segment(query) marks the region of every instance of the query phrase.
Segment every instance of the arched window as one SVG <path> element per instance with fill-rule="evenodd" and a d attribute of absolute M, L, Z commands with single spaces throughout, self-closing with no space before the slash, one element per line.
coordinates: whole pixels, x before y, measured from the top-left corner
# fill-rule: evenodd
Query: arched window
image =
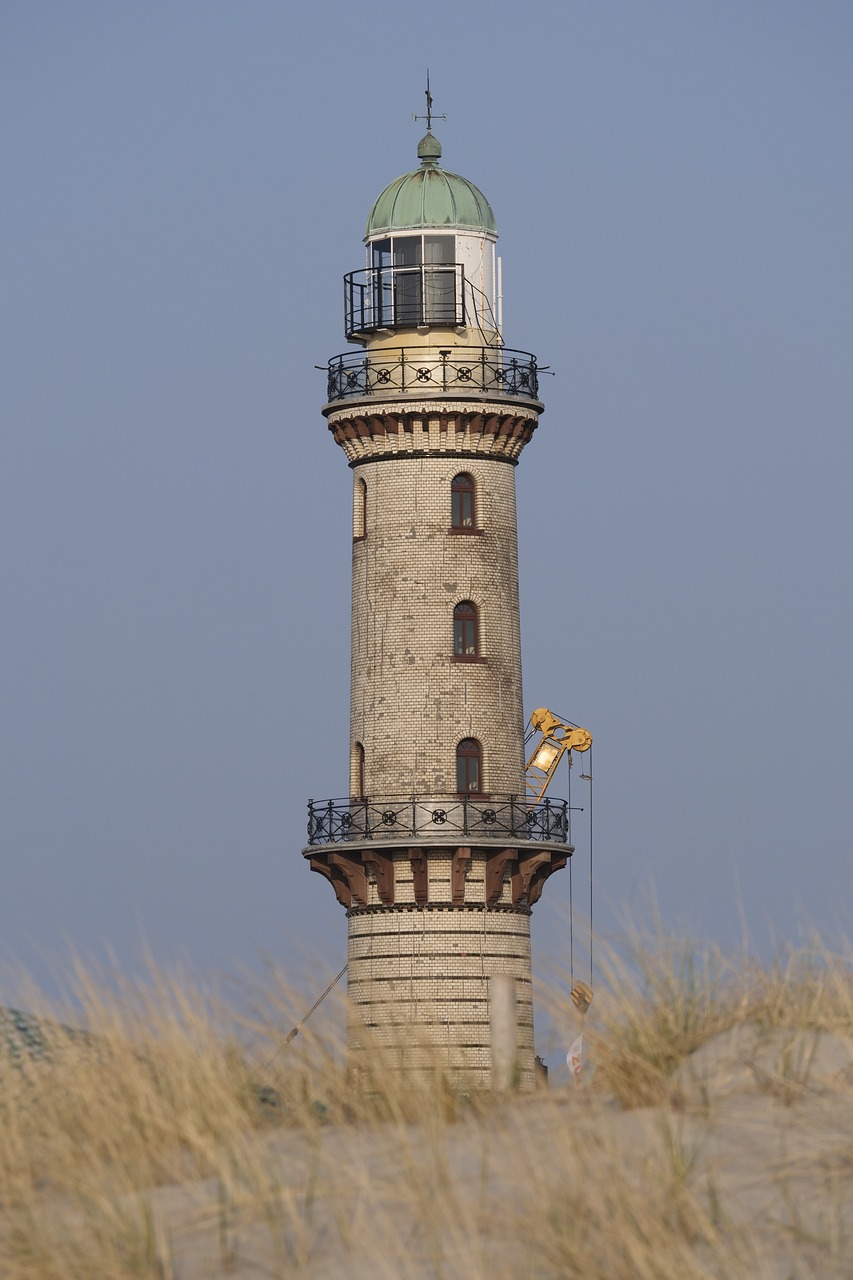
<path fill-rule="evenodd" d="M 458 658 L 476 658 L 479 654 L 478 615 L 476 606 L 470 601 L 462 601 L 454 607 L 453 619 L 454 641 L 454 656 Z"/>
<path fill-rule="evenodd" d="M 467 738 L 460 741 L 456 750 L 456 770 L 457 792 L 461 795 L 481 792 L 481 764 L 481 745 L 476 739 Z"/>
<path fill-rule="evenodd" d="M 467 473 L 460 473 L 454 477 L 451 483 L 451 526 L 452 530 L 473 532 L 476 527 L 475 494 L 475 484 L 472 476 Z"/>
<path fill-rule="evenodd" d="M 362 477 L 357 477 L 354 484 L 353 505 L 353 540 L 360 540 L 366 537 L 367 531 L 367 487 L 366 482 Z"/>
<path fill-rule="evenodd" d="M 363 745 L 359 742 L 355 742 L 353 747 L 351 787 L 351 796 L 356 799 L 365 799 L 365 754 Z"/>

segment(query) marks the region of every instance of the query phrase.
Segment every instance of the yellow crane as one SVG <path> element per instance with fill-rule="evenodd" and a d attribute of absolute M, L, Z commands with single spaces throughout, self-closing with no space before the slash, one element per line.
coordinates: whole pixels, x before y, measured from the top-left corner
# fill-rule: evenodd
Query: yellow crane
<path fill-rule="evenodd" d="M 592 736 L 588 730 L 565 721 L 546 708 L 538 708 L 530 715 L 531 730 L 542 734 L 526 764 L 527 799 L 535 802 L 542 799 L 565 753 L 573 751 L 580 753 L 588 751 L 592 744 Z M 593 998 L 592 986 L 581 981 L 572 983 L 571 999 L 583 1020 Z M 577 1087 L 580 1081 L 582 1033 L 569 1051 L 570 1058 L 577 1045 L 576 1066 L 572 1060 L 571 1068 L 575 1074 Z M 592 982 L 592 899 L 590 895 L 590 983 Z M 590 828 L 590 877 L 592 872 L 592 836 Z M 570 934 L 573 934 L 573 923 L 570 923 Z M 573 958 L 570 965 L 573 971 Z M 590 878 L 590 894 L 592 882 Z"/>
<path fill-rule="evenodd" d="M 541 740 L 536 746 L 526 764 L 526 783 L 528 800 L 539 801 L 544 795 L 566 751 L 586 752 L 591 747 L 592 737 L 588 730 L 566 723 L 547 708 L 538 708 L 531 714 L 530 723 L 532 729 L 542 734 Z"/>

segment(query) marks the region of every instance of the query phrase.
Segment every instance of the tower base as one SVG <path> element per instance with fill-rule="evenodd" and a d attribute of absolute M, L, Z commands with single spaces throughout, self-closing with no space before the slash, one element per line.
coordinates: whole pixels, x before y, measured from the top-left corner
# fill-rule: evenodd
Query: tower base
<path fill-rule="evenodd" d="M 428 1071 L 442 1071 L 451 1086 L 463 1092 L 508 1087 L 529 1090 L 535 1087 L 530 929 L 530 910 L 526 907 L 482 905 L 456 907 L 449 905 L 360 908 L 349 910 L 348 971 L 349 1020 L 348 1043 L 352 1067 L 370 1069 L 370 1058 L 374 1054 L 386 1071 L 406 1073 L 407 1078 Z M 497 984 L 493 979 L 514 979 L 514 1012 L 506 1013 L 506 983 L 501 987 L 502 1023 L 514 1020 L 515 1026 L 502 1033 L 500 1048 L 492 1042 Z M 512 1039 L 514 1061 L 507 1064 L 507 1040 Z"/>
<path fill-rule="evenodd" d="M 472 835 L 470 828 L 483 808 L 482 825 L 494 826 L 499 815 L 493 798 L 466 809 L 467 844 L 447 844 L 419 832 L 416 812 L 405 846 L 373 833 L 371 840 L 334 840 L 340 827 L 350 833 L 356 822 L 340 823 L 333 803 L 316 808 L 313 830 L 332 840 L 302 850 L 314 870 L 328 879 L 348 916 L 348 1041 L 351 1065 L 357 1071 L 405 1072 L 408 1081 L 422 1072 L 440 1072 L 452 1088 L 462 1091 L 535 1088 L 530 915 L 547 878 L 566 864 L 574 849 L 567 842 L 547 838 L 553 828 L 563 833 L 563 812 L 516 804 L 525 833 L 535 827 L 540 839 L 515 839 L 516 823 L 507 832 L 511 841 Z M 426 806 L 434 826 L 450 826 L 442 809 Z M 376 833 L 398 824 L 380 822 Z"/>

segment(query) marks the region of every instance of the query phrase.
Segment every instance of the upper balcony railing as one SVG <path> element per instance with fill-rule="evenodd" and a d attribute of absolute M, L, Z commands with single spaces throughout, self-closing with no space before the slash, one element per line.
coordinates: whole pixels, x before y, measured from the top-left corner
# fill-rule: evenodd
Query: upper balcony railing
<path fill-rule="evenodd" d="M 347 274 L 344 278 L 346 335 L 349 340 L 381 330 L 393 330 L 404 327 L 441 326 L 451 328 L 465 326 L 465 288 L 464 269 L 461 264 L 422 264 L 415 266 L 400 267 L 388 266 L 367 268 Z"/>
<path fill-rule="evenodd" d="M 329 360 L 327 398 L 330 403 L 347 399 L 394 398 L 452 393 L 456 397 L 475 395 L 538 401 L 539 393 L 537 358 L 529 353 L 501 347 L 481 347 L 465 346 L 442 349 L 423 347 L 386 348 L 374 354 L 348 351 Z"/>
<path fill-rule="evenodd" d="M 546 798 L 538 803 L 521 796 L 495 794 L 487 796 L 398 796 L 308 801 L 308 846 L 398 840 L 428 836 L 437 843 L 468 839 L 522 840 L 564 844 L 570 840 L 569 806 L 565 800 Z"/>

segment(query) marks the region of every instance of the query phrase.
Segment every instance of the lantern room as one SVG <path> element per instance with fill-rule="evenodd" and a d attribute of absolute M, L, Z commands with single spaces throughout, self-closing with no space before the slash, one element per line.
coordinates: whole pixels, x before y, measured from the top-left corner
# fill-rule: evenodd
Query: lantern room
<path fill-rule="evenodd" d="M 429 131 L 418 145 L 420 168 L 395 180 L 380 194 L 369 215 L 365 237 L 367 255 L 365 268 L 345 275 L 345 322 L 347 339 L 364 344 L 407 330 L 429 335 L 434 329 L 451 330 L 459 336 L 470 334 L 487 346 L 500 342 L 501 326 L 500 259 L 496 257 L 497 231 L 493 212 L 483 193 L 465 178 L 440 168 L 441 144 Z"/>

